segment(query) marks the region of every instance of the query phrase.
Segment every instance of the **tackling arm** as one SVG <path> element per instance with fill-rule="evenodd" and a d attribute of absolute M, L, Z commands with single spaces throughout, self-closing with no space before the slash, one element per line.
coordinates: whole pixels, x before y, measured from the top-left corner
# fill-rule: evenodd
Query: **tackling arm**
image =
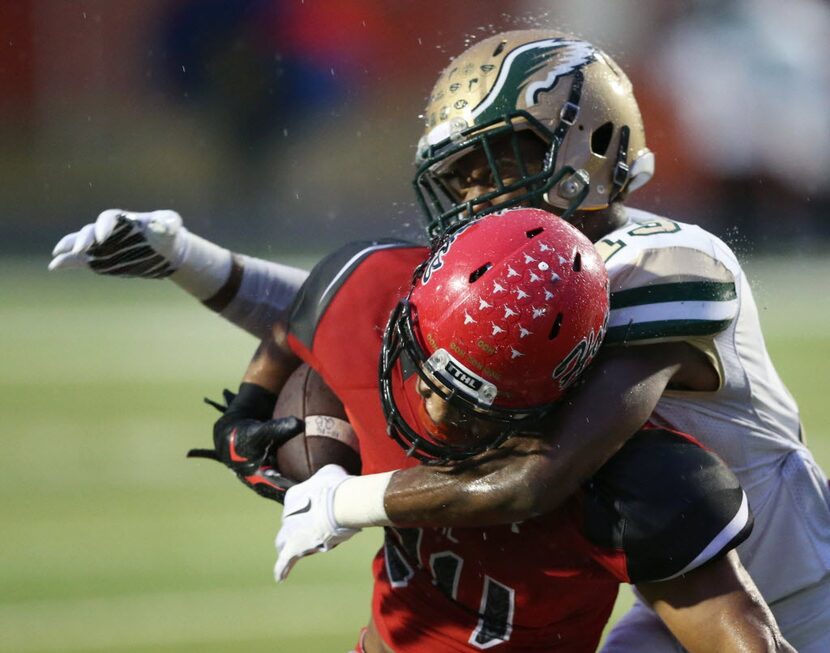
<path fill-rule="evenodd" d="M 794 652 L 793 648 L 785 641 L 772 614 L 734 551 L 726 555 L 673 580 L 641 584 L 636 586 L 685 649 L 691 653 L 739 653 Z"/>
<path fill-rule="evenodd" d="M 407 526 L 480 526 L 518 521 L 547 512 L 557 507 L 592 475 L 646 422 L 666 388 L 710 389 L 714 373 L 702 354 L 684 343 L 668 343 L 628 348 L 607 348 L 585 377 L 583 382 L 545 424 L 546 437 L 514 436 L 505 445 L 454 467 L 419 466 L 396 472 L 384 491 L 384 508 L 391 523 Z M 344 526 L 368 526 L 356 519 L 343 522 Z M 340 487 L 348 493 L 351 480 Z"/>
<path fill-rule="evenodd" d="M 281 580 L 299 557 L 318 551 L 326 533 L 379 525 L 438 527 L 470 527 L 515 522 L 553 510 L 586 482 L 645 423 L 666 387 L 703 388 L 713 381 L 711 370 L 698 352 L 685 344 L 664 344 L 630 350 L 614 349 L 606 352 L 559 413 L 546 424 L 546 430 L 560 438 L 514 437 L 501 447 L 449 468 L 423 465 L 391 473 L 337 478 L 334 484 L 315 476 L 296 487 L 295 496 L 308 484 L 315 484 L 315 493 L 326 500 L 311 502 L 305 510 L 285 516 L 277 543 L 279 553 L 275 572 Z M 316 528 L 304 528 L 305 521 L 314 521 Z"/>

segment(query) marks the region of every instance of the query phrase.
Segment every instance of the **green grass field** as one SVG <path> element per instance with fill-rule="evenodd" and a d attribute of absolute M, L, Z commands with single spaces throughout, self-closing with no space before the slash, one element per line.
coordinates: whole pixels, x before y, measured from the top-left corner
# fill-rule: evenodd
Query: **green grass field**
<path fill-rule="evenodd" d="M 244 489 L 229 472 L 209 461 L 185 460 L 188 448 L 209 446 L 215 413 L 201 402 L 204 395 L 218 397 L 223 386 L 235 387 L 256 342 L 227 323 L 213 317 L 169 283 L 104 279 L 84 272 L 45 273 L 46 259 L 33 263 L 0 260 L 0 410 L 4 433 L 0 472 L 2 539 L 0 565 L 0 650 L 14 653 L 116 651 L 120 652 L 347 651 L 369 614 L 370 559 L 379 541 L 378 532 L 364 533 L 336 551 L 302 562 L 285 585 L 275 586 L 271 576 L 279 509 Z M 825 469 L 830 468 L 830 413 L 824 393 L 830 349 L 830 303 L 825 286 L 830 270 L 827 262 L 788 260 L 750 264 L 769 347 L 779 370 L 800 402 L 812 448 Z M 624 593 L 618 610 L 630 599 Z"/>

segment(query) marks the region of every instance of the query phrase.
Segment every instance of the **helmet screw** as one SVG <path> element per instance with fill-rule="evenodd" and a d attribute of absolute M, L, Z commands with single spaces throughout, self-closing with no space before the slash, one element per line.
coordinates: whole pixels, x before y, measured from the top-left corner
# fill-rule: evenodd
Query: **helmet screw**
<path fill-rule="evenodd" d="M 566 199 L 573 199 L 588 185 L 589 181 L 588 173 L 585 170 L 581 169 L 572 174 L 561 182 L 559 186 L 559 195 Z"/>
<path fill-rule="evenodd" d="M 430 362 L 433 369 L 437 371 L 446 368 L 449 361 L 449 357 L 447 353 L 443 350 L 439 349 L 430 357 Z"/>
<path fill-rule="evenodd" d="M 450 122 L 449 130 L 451 139 L 455 140 L 459 139 L 462 132 L 467 129 L 468 125 L 467 121 L 463 118 L 459 117 L 454 117 Z"/>
<path fill-rule="evenodd" d="M 480 391 L 482 398 L 488 403 L 492 403 L 496 396 L 497 392 L 495 387 L 488 385 L 482 387 Z"/>

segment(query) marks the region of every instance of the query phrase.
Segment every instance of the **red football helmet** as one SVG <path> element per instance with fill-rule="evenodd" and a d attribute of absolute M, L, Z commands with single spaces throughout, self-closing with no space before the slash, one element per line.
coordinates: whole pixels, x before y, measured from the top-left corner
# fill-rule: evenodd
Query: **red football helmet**
<path fill-rule="evenodd" d="M 387 327 L 381 360 L 382 398 L 392 436 L 413 455 L 425 460 L 460 459 L 498 444 L 526 418 L 540 417 L 584 370 L 597 351 L 604 336 L 609 309 L 607 272 L 591 242 L 570 224 L 547 212 L 530 207 L 489 214 L 450 233 L 439 243 L 419 271 L 408 297 L 397 306 Z M 504 424 L 500 437 L 484 442 L 455 444 L 438 434 L 413 429 L 403 417 L 395 389 L 404 382 L 410 372 L 416 372 L 426 385 L 456 407 Z"/>

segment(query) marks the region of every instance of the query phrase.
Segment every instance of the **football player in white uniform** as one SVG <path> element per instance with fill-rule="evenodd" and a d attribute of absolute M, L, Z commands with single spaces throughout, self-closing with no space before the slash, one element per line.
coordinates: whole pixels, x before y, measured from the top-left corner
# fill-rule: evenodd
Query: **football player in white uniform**
<path fill-rule="evenodd" d="M 431 237 L 470 217 L 514 205 L 535 205 L 562 214 L 591 238 L 604 255 L 612 286 L 611 313 L 606 347 L 566 404 L 549 419 L 548 440 L 514 436 L 507 447 L 462 470 L 421 465 L 381 479 L 354 477 L 339 485 L 335 498 L 348 496 L 347 528 L 389 523 L 458 527 L 518 521 L 553 509 L 608 459 L 648 418 L 690 433 L 721 455 L 741 479 L 756 517 L 755 531 L 738 552 L 773 611 L 785 636 L 800 652 L 830 651 L 830 495 L 826 478 L 804 444 L 797 407 L 769 361 L 749 285 L 736 258 L 725 244 L 700 228 L 626 207 L 625 198 L 652 177 L 655 158 L 646 146 L 643 125 L 629 80 L 610 57 L 587 42 L 554 32 L 525 30 L 497 35 L 473 45 L 448 66 L 434 88 L 426 111 L 427 129 L 419 145 L 415 186 Z M 185 255 L 173 260 L 151 243 L 148 214 L 103 219 L 65 238 L 56 248 L 52 268 L 81 264 L 106 273 L 130 271 L 129 247 L 148 247 L 183 278 L 212 278 L 197 297 L 254 333 L 263 334 L 269 321 L 281 320 L 303 273 L 222 254 L 229 261 L 218 271 Z M 675 651 L 679 648 L 650 608 L 640 601 L 617 625 L 606 643 L 606 651 Z M 273 285 L 268 307 L 257 314 L 260 299 L 249 290 Z M 113 236 L 128 225 L 133 239 L 127 249 Z"/>

